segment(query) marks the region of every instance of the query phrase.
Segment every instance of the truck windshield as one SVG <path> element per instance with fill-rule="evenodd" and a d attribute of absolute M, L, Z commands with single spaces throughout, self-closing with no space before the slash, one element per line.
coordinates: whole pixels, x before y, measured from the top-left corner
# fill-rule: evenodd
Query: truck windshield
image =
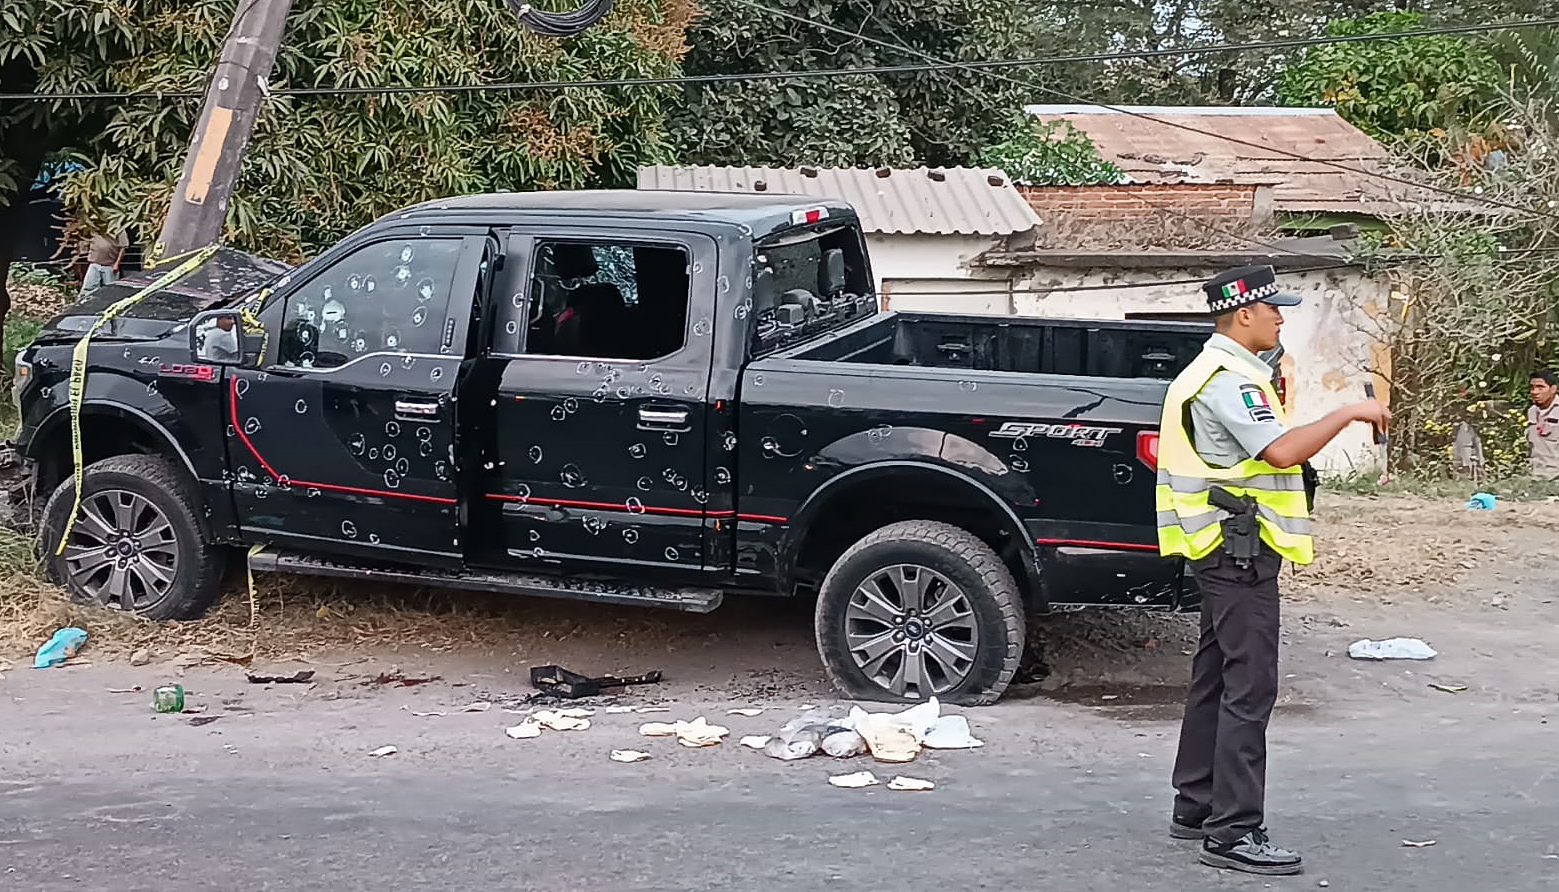
<path fill-rule="evenodd" d="M 756 246 L 757 281 L 753 300 L 758 317 L 754 340 L 754 352 L 763 353 L 843 327 L 876 311 L 877 306 L 859 228 L 846 225 L 823 229 L 813 228 L 782 233 L 759 242 Z"/>

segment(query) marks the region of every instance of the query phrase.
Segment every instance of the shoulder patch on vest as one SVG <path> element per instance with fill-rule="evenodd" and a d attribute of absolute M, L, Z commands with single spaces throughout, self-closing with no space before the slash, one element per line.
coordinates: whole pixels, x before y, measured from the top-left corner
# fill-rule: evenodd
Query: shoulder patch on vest
<path fill-rule="evenodd" d="M 1254 384 L 1241 384 L 1240 393 L 1243 404 L 1253 422 L 1266 423 L 1275 421 L 1275 415 L 1267 399 L 1265 392 L 1258 386 Z"/>

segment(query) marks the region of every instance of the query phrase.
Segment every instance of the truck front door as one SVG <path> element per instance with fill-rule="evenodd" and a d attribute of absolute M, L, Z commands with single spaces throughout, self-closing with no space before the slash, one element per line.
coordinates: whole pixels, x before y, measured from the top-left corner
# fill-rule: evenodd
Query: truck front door
<path fill-rule="evenodd" d="M 227 449 L 240 525 L 255 538 L 309 549 L 444 566 L 461 564 L 459 491 L 456 482 L 456 390 L 476 296 L 495 251 L 495 242 L 469 228 L 388 230 L 334 251 L 265 304 L 268 341 L 261 369 L 235 369 L 227 384 Z"/>

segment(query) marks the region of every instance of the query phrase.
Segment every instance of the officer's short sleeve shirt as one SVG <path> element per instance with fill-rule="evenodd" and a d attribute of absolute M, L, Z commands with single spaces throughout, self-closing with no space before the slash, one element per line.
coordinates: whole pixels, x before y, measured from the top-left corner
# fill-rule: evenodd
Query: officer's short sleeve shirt
<path fill-rule="evenodd" d="M 1247 458 L 1257 456 L 1287 430 L 1261 387 L 1237 372 L 1222 369 L 1213 376 L 1192 401 L 1190 408 L 1193 443 L 1202 460 L 1215 467 L 1229 467 Z M 1259 358 L 1226 336 L 1214 334 L 1208 344 L 1235 354 L 1259 366 L 1266 367 Z"/>

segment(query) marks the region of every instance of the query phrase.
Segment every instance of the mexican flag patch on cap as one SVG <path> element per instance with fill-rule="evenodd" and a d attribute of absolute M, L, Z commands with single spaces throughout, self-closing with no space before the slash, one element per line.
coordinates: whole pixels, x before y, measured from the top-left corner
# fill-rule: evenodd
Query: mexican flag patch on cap
<path fill-rule="evenodd" d="M 1222 297 L 1227 298 L 1237 297 L 1244 294 L 1249 290 L 1242 278 L 1225 284 L 1221 288 Z"/>

